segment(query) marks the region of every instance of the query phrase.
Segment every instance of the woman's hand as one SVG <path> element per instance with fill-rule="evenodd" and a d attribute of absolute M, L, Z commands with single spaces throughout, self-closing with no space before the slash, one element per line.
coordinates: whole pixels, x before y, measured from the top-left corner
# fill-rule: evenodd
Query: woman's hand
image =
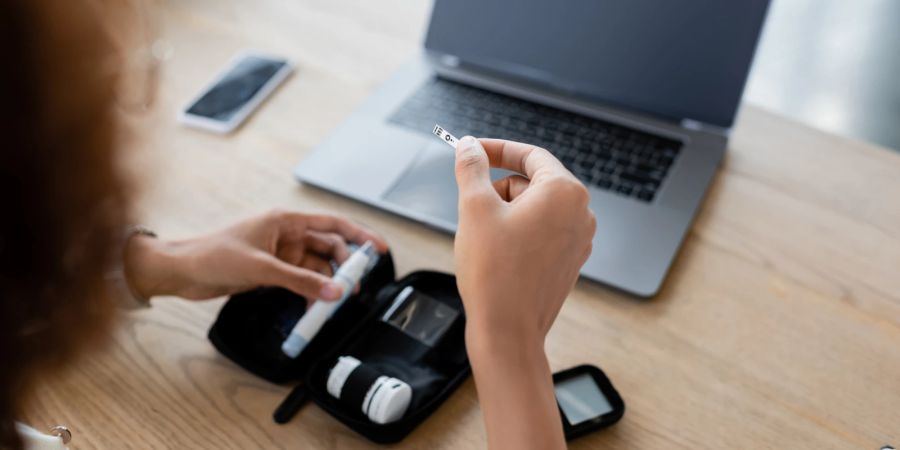
<path fill-rule="evenodd" d="M 458 282 L 473 331 L 533 342 L 542 342 L 591 251 L 591 244 L 596 222 L 593 214 L 588 208 L 589 197 L 587 189 L 547 151 L 539 147 L 507 141 L 484 139 L 480 141 L 466 137 L 458 145 L 456 172 L 460 191 L 459 226 L 455 244 Z M 505 168 L 525 175 L 513 175 L 491 183 L 488 166 Z"/>
<path fill-rule="evenodd" d="M 361 244 L 371 239 L 380 252 L 387 251 L 387 244 L 375 234 L 343 218 L 327 215 L 317 215 L 283 211 L 273 211 L 240 222 L 222 230 L 195 238 L 178 241 L 167 241 L 139 236 L 132 237 L 127 244 L 125 255 L 126 275 L 131 286 L 142 296 L 173 295 L 191 299 L 206 299 L 239 292 L 265 285 L 283 287 L 309 299 L 338 299 L 342 288 L 330 282 L 331 271 L 330 260 L 341 262 L 350 256 L 346 241 Z"/>
<path fill-rule="evenodd" d="M 455 244 L 458 284 L 467 314 L 466 340 L 486 422 L 490 448 L 561 448 L 565 446 L 549 368 L 543 348 L 545 338 L 590 251 L 597 220 L 588 208 L 588 190 L 545 149 L 508 141 L 464 137 L 457 146 L 456 175 L 459 188 L 459 226 Z M 519 173 L 491 183 L 489 167 L 500 167 Z"/>

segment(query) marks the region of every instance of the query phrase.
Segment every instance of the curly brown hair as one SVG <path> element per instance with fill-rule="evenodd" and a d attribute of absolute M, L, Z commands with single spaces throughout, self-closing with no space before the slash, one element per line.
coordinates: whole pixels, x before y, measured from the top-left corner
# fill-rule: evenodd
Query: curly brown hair
<path fill-rule="evenodd" d="M 113 46 L 101 23 L 98 5 L 80 1 L 28 0 L 7 0 L 0 3 L 0 77 L 0 136 L 5 142 L 0 158 L 0 191 L 5 195 L 7 212 L 0 223 L 0 448 L 21 448 L 21 443 L 14 427 L 14 419 L 20 415 L 29 390 L 40 373 L 58 369 L 86 345 L 108 335 L 110 319 L 115 310 L 105 276 L 118 258 L 127 216 L 127 186 L 119 170 L 116 153 L 118 139 L 115 106 L 116 72 L 109 70 Z"/>

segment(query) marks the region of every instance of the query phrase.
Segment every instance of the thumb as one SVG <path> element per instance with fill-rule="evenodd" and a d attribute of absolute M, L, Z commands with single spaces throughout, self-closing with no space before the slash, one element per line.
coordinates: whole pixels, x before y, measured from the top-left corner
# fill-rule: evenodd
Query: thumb
<path fill-rule="evenodd" d="M 455 172 L 461 202 L 466 202 L 476 198 L 486 198 L 497 197 L 490 178 L 490 168 L 488 156 L 480 142 L 472 136 L 466 136 L 457 143 L 456 151 Z"/>
<path fill-rule="evenodd" d="M 343 292 L 341 286 L 336 284 L 328 277 L 314 271 L 292 265 L 272 256 L 265 266 L 266 279 L 265 284 L 281 287 L 307 298 L 310 302 L 318 299 L 325 300 L 337 300 Z"/>

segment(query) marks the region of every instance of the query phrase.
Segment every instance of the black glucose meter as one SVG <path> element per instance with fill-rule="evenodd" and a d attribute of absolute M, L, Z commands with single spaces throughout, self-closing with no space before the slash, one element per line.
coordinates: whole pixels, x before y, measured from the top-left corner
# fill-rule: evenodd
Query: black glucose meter
<path fill-rule="evenodd" d="M 597 367 L 589 365 L 581 365 L 553 374 L 553 380 L 556 399 L 561 413 L 565 438 L 569 440 L 612 425 L 619 421 L 624 416 L 625 406 L 621 397 L 605 374 Z"/>

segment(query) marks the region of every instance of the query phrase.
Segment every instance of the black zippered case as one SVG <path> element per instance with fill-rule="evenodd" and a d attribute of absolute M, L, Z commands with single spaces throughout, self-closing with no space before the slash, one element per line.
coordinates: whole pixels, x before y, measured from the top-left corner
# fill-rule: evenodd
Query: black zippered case
<path fill-rule="evenodd" d="M 376 443 L 393 443 L 402 440 L 439 407 L 471 374 L 464 339 L 465 317 L 455 278 L 452 274 L 429 271 L 416 271 L 396 281 L 391 254 L 379 255 L 378 261 L 361 281 L 359 291 L 345 301 L 296 359 L 291 359 L 282 353 L 281 344 L 306 310 L 306 299 L 282 288 L 260 288 L 230 297 L 221 310 L 208 335 L 214 346 L 223 354 L 245 369 L 273 383 L 302 383 L 283 406 L 294 408 L 308 397 L 320 407 L 353 430 Z M 373 423 L 357 408 L 353 408 L 333 397 L 326 390 L 327 377 L 338 356 L 353 356 L 387 375 L 403 380 L 413 388 L 413 395 L 409 407 L 401 420 L 386 424 Z M 428 346 L 380 319 L 407 285 L 460 313 L 438 343 Z M 281 420 L 288 420 L 293 410 Z"/>

